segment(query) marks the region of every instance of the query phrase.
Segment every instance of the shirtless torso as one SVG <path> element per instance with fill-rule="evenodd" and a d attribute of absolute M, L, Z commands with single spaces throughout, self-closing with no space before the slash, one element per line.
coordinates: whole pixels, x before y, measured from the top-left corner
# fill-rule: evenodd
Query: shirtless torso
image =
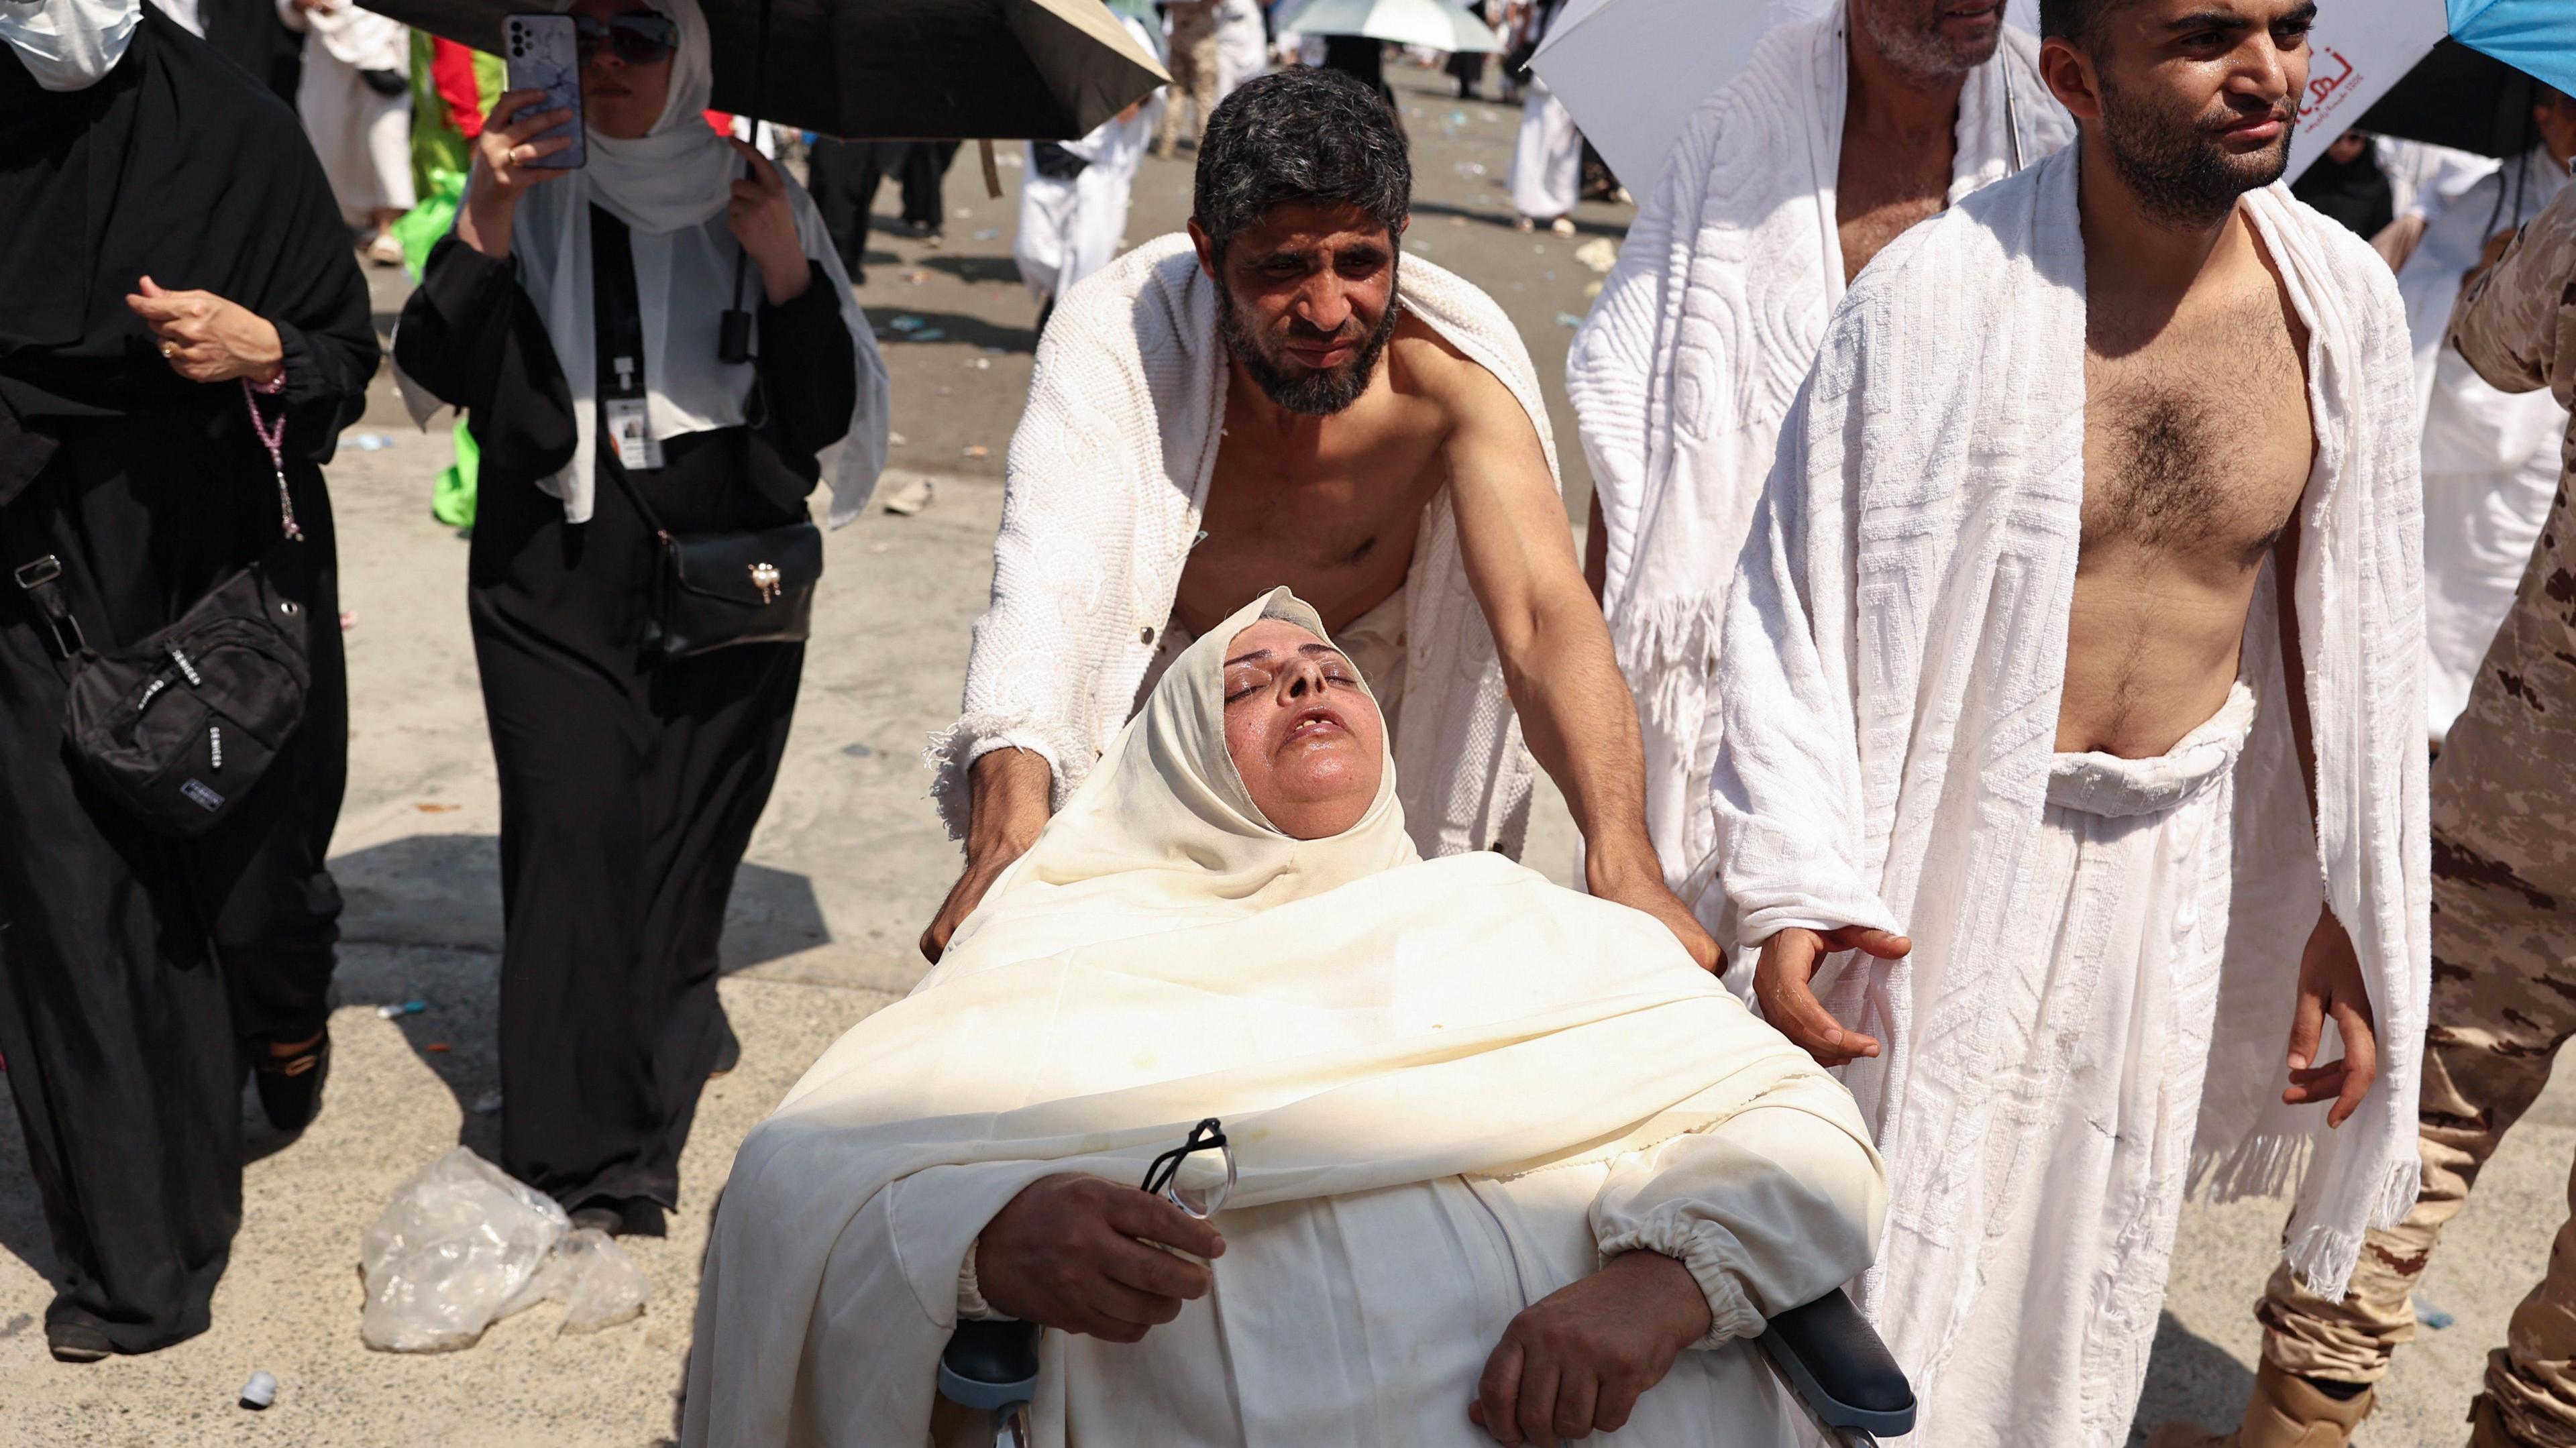
<path fill-rule="evenodd" d="M 1847 286 L 1880 251 L 1908 228 L 1939 213 L 1945 206 L 1955 161 L 1955 117 L 1958 82 L 1950 82 L 1947 109 L 1923 109 L 1902 118 L 1864 102 L 1857 89 L 1847 107 L 1837 174 L 1836 216 L 1844 282 Z"/>
<path fill-rule="evenodd" d="M 1878 28 L 1854 10 L 1849 31 L 1846 98 L 1835 194 L 1838 241 L 1846 286 L 1899 234 L 1945 209 L 1955 163 L 1958 104 L 1968 71 L 1991 57 L 1999 34 L 1999 9 L 1970 17 L 1897 5 L 1902 14 L 1894 23 L 1914 32 L 1903 62 L 1883 52 L 1873 35 Z"/>
<path fill-rule="evenodd" d="M 2289 523 L 2310 474 L 2315 442 L 2306 392 L 2307 333 L 2241 207 L 2200 275 L 2179 298 L 2089 268 L 2082 540 L 2071 615 L 2056 749 L 2143 758 L 2161 754 L 2218 710 L 2236 677 L 2245 624 L 2262 563 Z"/>
<path fill-rule="evenodd" d="M 1340 630 L 1394 594 L 1406 581 L 1424 508 L 1450 478 L 1447 445 L 1476 394 L 1499 391 L 1503 405 L 1519 412 L 1505 388 L 1416 318 L 1402 317 L 1373 382 L 1346 411 L 1324 418 L 1300 418 L 1266 405 L 1255 385 L 1238 377 L 1229 388 L 1227 415 L 1200 527 L 1206 535 L 1191 552 L 1177 589 L 1173 618 L 1193 636 L 1221 621 L 1258 593 L 1284 583 L 1319 610 L 1328 628 Z"/>

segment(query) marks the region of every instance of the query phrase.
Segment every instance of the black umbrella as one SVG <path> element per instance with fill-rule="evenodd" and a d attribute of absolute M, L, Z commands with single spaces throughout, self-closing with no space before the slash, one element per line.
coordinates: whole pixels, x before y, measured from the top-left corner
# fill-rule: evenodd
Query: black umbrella
<path fill-rule="evenodd" d="M 710 31 L 713 104 L 720 110 L 835 136 L 936 139 L 998 138 L 1076 140 L 1170 79 L 1099 0 L 699 0 Z M 488 53 L 501 53 L 504 16 L 537 8 L 531 0 L 369 0 L 368 9 Z M 750 313 L 739 305 L 745 272 L 738 256 L 734 282 L 736 306 L 722 317 L 720 355 L 728 362 L 749 361 Z"/>
<path fill-rule="evenodd" d="M 2531 113 L 2541 82 L 2510 66 L 2447 36 L 2354 123 L 2354 128 L 2375 134 L 2445 146 L 2493 157 L 2516 156 L 2539 141 Z"/>
<path fill-rule="evenodd" d="M 838 137 L 949 139 L 1000 138 L 1075 140 L 1170 79 L 1148 50 L 1138 45 L 1100 0 L 700 0 L 710 29 L 715 108 Z M 488 53 L 500 54 L 504 15 L 552 8 L 542 0 L 370 0 L 366 8 Z"/>

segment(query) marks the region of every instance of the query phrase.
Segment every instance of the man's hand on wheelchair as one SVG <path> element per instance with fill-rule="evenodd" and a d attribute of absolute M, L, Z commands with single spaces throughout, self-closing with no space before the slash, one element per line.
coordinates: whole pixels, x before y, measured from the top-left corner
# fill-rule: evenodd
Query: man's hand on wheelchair
<path fill-rule="evenodd" d="M 1092 1176 L 1064 1173 L 1040 1179 L 1018 1193 L 983 1229 L 976 1251 L 977 1284 L 990 1307 L 1012 1318 L 1121 1343 L 1138 1342 L 1150 1327 L 1173 1321 L 1186 1301 L 1205 1296 L 1212 1283 L 1210 1268 L 1154 1244 L 1210 1260 L 1222 1255 L 1226 1244 L 1213 1226 L 1142 1190 Z"/>
<path fill-rule="evenodd" d="M 1487 1363 L 1468 1417 L 1506 1448 L 1554 1444 L 1624 1427 L 1638 1398 L 1667 1374 L 1680 1353 L 1709 1332 L 1712 1318 L 1699 1284 L 1678 1260 L 1652 1252 L 1633 1250 L 1524 1310 L 1512 1321 Z"/>

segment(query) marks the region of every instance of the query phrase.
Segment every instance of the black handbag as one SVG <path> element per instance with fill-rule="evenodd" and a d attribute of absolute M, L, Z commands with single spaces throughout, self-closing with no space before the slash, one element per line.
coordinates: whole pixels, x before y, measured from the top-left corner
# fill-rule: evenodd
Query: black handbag
<path fill-rule="evenodd" d="M 181 618 L 127 649 L 102 654 L 89 649 L 62 593 L 62 563 L 49 554 L 16 570 L 19 584 L 51 626 L 64 657 L 74 665 L 65 705 L 63 733 L 94 785 L 159 832 L 182 838 L 199 838 L 236 812 L 301 722 L 310 686 L 304 605 L 285 595 L 262 563 L 244 568 L 193 605 Z"/>
<path fill-rule="evenodd" d="M 677 534 L 666 528 L 623 469 L 612 469 L 653 534 L 660 554 L 649 594 L 644 646 L 665 658 L 684 658 L 744 644 L 801 642 L 809 638 L 812 601 L 823 566 L 822 531 L 809 519 L 755 531 Z"/>

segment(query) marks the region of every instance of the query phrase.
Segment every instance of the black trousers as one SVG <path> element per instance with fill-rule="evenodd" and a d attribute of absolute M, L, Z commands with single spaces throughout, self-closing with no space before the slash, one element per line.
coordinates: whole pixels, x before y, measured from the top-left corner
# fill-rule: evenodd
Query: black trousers
<path fill-rule="evenodd" d="M 803 645 L 746 645 L 684 660 L 657 661 L 639 646 L 653 553 L 647 528 L 624 492 L 603 471 L 589 522 L 566 524 L 559 503 L 523 481 L 486 481 L 474 539 L 470 616 L 502 794 L 501 860 L 506 923 L 500 1007 L 503 1168 L 575 1208 L 594 1197 L 642 1197 L 677 1206 L 678 1165 L 701 1090 L 729 1032 L 717 996 L 719 931 L 735 874 L 772 787 L 787 742 L 801 670 Z M 684 532 L 752 526 L 753 495 L 678 464 L 660 474 L 635 474 L 667 526 Z"/>
<path fill-rule="evenodd" d="M 303 1040 L 325 1023 L 341 900 L 323 864 L 346 776 L 347 708 L 329 508 L 317 471 L 298 464 L 296 508 L 302 524 L 312 689 L 302 724 L 235 818 L 198 842 L 159 837 L 88 787 L 61 743 L 65 672 L 28 600 L 0 574 L 0 1009 L 0 1049 L 58 1260 L 59 1289 L 46 1321 L 92 1324 L 123 1352 L 147 1351 L 200 1333 L 241 1212 L 242 1102 L 247 1043 Z M 232 493 L 201 469 L 180 469 L 176 487 L 137 483 L 76 436 L 27 495 L 0 512 L 0 564 L 54 553 L 71 569 L 73 604 L 94 647 L 134 640 L 160 627 L 276 535 L 273 486 L 263 465 Z"/>
<path fill-rule="evenodd" d="M 944 228 L 944 178 L 961 143 L 953 141 L 845 141 L 817 137 L 809 157 L 809 189 L 855 283 L 860 278 L 870 216 L 880 183 L 889 173 L 897 177 L 901 188 L 901 218 L 916 228 L 934 231 Z"/>

